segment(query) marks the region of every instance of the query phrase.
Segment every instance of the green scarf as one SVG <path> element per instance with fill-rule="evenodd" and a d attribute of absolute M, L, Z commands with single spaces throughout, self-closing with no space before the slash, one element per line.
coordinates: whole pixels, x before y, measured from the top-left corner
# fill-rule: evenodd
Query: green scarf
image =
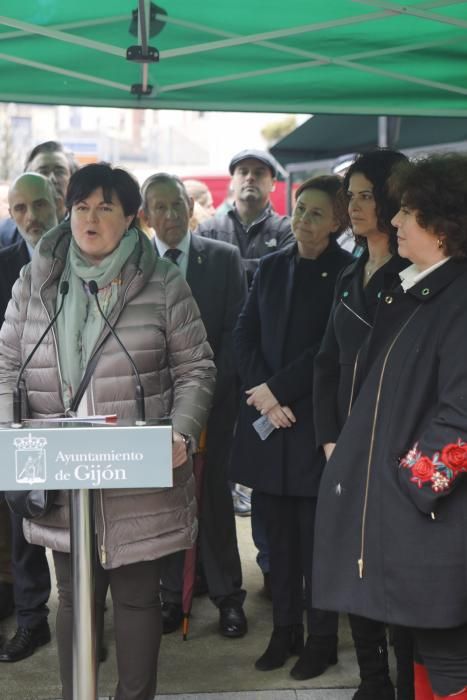
<path fill-rule="evenodd" d="M 65 299 L 64 308 L 57 321 L 58 346 L 63 395 L 66 409 L 70 406 L 96 344 L 105 324 L 99 313 L 96 302 L 90 293 L 87 284 L 94 279 L 99 287 L 98 296 L 99 302 L 105 315 L 109 316 L 117 301 L 119 295 L 121 282 L 120 276 L 121 270 L 135 248 L 138 241 L 138 232 L 135 227 L 125 233 L 116 249 L 102 260 L 98 265 L 90 264 L 72 237 L 60 283 L 66 280 L 69 284 L 69 291 Z M 62 299 L 58 294 L 56 302 L 56 309 Z"/>

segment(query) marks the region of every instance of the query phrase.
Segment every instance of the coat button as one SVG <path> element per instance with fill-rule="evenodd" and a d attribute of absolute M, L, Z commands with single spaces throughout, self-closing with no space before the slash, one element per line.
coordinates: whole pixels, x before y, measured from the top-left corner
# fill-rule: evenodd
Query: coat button
<path fill-rule="evenodd" d="M 389 295 L 387 295 L 384 300 L 386 302 L 384 303 L 391 304 L 393 301 L 393 297 Z"/>
<path fill-rule="evenodd" d="M 321 277 L 327 277 L 328 275 L 329 274 L 325 271 L 324 270 L 321 274 Z"/>

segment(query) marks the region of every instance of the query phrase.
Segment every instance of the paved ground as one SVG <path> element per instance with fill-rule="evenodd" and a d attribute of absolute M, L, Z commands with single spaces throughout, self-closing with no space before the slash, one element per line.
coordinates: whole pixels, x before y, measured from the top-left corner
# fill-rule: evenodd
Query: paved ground
<path fill-rule="evenodd" d="M 358 683 L 358 673 L 346 619 L 341 619 L 340 632 L 339 663 L 318 679 L 300 682 L 290 678 L 289 671 L 295 660 L 290 659 L 284 668 L 264 673 L 256 671 L 253 662 L 265 650 L 271 630 L 271 605 L 260 594 L 262 579 L 254 559 L 255 554 L 250 537 L 250 518 L 236 518 L 244 572 L 245 586 L 248 592 L 245 607 L 249 622 L 249 633 L 242 639 L 226 639 L 217 633 L 217 611 L 206 596 L 194 601 L 189 640 L 184 642 L 178 632 L 164 637 L 159 662 L 158 700 L 173 700 L 175 695 L 178 699 L 192 700 L 350 700 Z M 12 665 L 0 664 L 0 700 L 56 700 L 60 699 L 55 640 L 49 645 L 39 650 L 30 658 Z M 116 673 L 112 635 L 112 614 L 110 604 L 106 619 L 106 642 L 109 648 L 109 658 L 100 668 L 99 693 L 102 699 L 109 700 L 115 688 Z M 53 630 L 56 605 L 56 592 L 51 598 L 51 625 Z M 2 629 L 5 634 L 15 628 L 12 618 Z"/>

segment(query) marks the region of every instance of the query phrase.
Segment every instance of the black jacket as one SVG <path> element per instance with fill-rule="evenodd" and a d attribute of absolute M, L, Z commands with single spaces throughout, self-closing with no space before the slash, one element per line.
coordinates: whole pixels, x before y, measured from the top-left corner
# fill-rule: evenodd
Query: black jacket
<path fill-rule="evenodd" d="M 2 248 L 7 247 L 18 244 L 23 240 L 21 234 L 16 226 L 15 222 L 12 218 L 8 218 L 0 221 L 0 247 Z"/>
<path fill-rule="evenodd" d="M 362 347 L 357 363 L 356 388 L 358 395 L 323 475 L 318 502 L 315 543 L 314 602 L 318 608 L 345 611 L 383 621 L 414 627 L 448 628 L 467 623 L 467 447 L 467 365 L 465 351 L 467 344 L 467 261 L 449 260 L 405 293 L 400 289 L 383 293 L 373 329 Z"/>
<path fill-rule="evenodd" d="M 261 217 L 246 230 L 240 220 L 234 207 L 225 213 L 221 213 L 201 223 L 195 231 L 200 236 L 230 243 L 239 248 L 248 279 L 248 284 L 250 285 L 260 258 L 285 247 L 294 242 L 294 238 L 291 229 L 289 217 L 276 214 L 269 204 Z"/>
<path fill-rule="evenodd" d="M 208 451 L 209 459 L 215 460 L 219 469 L 227 463 L 234 426 L 238 411 L 238 380 L 234 360 L 232 334 L 247 293 L 246 280 L 239 253 L 236 247 L 222 242 L 208 240 L 191 234 L 186 278 L 199 309 L 209 342 L 212 348 L 217 371 L 216 385 L 211 412 L 208 424 Z"/>
<path fill-rule="evenodd" d="M 21 268 L 30 261 L 30 255 L 26 243 L 22 237 L 20 242 L 4 248 L 0 249 L 0 327 L 3 322 L 6 309 L 11 298 L 12 289 L 14 284 L 18 278 Z"/>
<path fill-rule="evenodd" d="M 400 282 L 398 273 L 410 263 L 395 255 L 373 275 L 364 289 L 363 284 L 364 267 L 368 259 L 368 253 L 364 252 L 360 257 L 342 271 L 336 284 L 335 298 L 322 344 L 315 360 L 314 375 L 314 413 L 317 444 L 335 443 L 346 419 L 356 395 L 354 383 L 354 366 L 360 347 L 371 330 L 382 290 L 387 289 Z"/>
<path fill-rule="evenodd" d="M 280 403 L 291 407 L 297 419 L 293 427 L 274 431 L 263 443 L 251 425 L 260 414 L 252 407 L 248 407 L 243 396 L 232 456 L 232 479 L 269 494 L 300 496 L 316 496 L 324 461 L 322 451 L 317 449 L 314 437 L 312 395 L 313 373 L 313 360 L 323 336 L 332 302 L 335 282 L 338 273 L 353 258 L 334 243 L 316 260 L 313 282 L 313 293 L 303 303 L 311 306 L 312 330 L 314 341 L 299 357 L 285 365 L 283 358 L 290 314 L 297 258 L 297 245 L 293 245 L 261 260 L 249 296 L 234 333 L 234 343 L 238 368 L 244 390 L 266 381 Z"/>

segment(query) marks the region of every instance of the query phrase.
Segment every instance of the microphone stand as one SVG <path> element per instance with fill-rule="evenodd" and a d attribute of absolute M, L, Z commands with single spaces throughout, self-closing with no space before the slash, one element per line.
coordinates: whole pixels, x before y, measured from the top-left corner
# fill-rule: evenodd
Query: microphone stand
<path fill-rule="evenodd" d="M 63 308 L 65 298 L 69 290 L 69 281 L 63 280 L 60 286 L 61 301 L 58 309 L 36 344 L 20 368 L 15 386 L 13 390 L 13 421 L 11 425 L 12 428 L 22 428 L 22 396 L 21 383 L 24 372 L 32 358 L 48 333 L 56 321 Z"/>
<path fill-rule="evenodd" d="M 73 627 L 73 700 L 97 700 L 97 658 L 100 652 L 96 647 L 95 599 L 94 586 L 95 539 L 93 535 L 94 517 L 92 491 L 86 488 L 70 492 L 72 573 L 73 608 L 74 612 Z M 94 297 L 100 314 L 111 333 L 129 360 L 137 380 L 136 399 L 138 420 L 135 425 L 145 425 L 144 391 L 136 365 L 103 312 L 98 299 L 98 285 L 93 279 L 88 285 L 89 291 Z"/>

